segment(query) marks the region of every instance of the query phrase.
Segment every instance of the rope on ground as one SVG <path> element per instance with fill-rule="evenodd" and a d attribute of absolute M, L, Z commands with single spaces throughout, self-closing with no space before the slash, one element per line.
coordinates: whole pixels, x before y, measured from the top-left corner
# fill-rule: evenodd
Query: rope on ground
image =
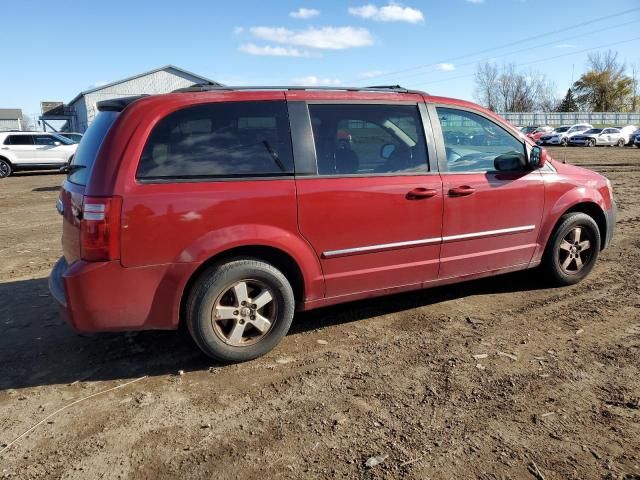
<path fill-rule="evenodd" d="M 127 386 L 147 378 L 146 374 L 145 376 L 141 377 L 102 391 L 98 392 L 77 400 L 55 411 L 25 431 L 0 450 L 0 455 L 7 450 L 25 436 L 29 434 L 39 426 L 61 412 L 77 404 L 92 398 Z"/>

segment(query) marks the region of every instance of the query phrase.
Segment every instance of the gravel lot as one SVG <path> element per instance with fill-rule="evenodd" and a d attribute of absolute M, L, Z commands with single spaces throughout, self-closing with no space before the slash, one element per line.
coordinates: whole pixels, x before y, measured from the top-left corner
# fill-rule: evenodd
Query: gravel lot
<path fill-rule="evenodd" d="M 256 361 L 227 367 L 211 364 L 184 333 L 156 332 L 78 336 L 61 321 L 48 294 L 46 277 L 60 253 L 60 219 L 54 208 L 60 174 L 24 174 L 0 181 L 0 450 L 29 428 L 72 402 L 139 378 L 137 382 L 85 400 L 52 416 L 0 454 L 0 478 L 207 478 L 235 478 L 586 479 L 640 479 L 640 148 L 557 149 L 551 149 L 552 156 L 605 173 L 612 180 L 619 207 L 616 237 L 589 278 L 580 285 L 560 289 L 548 288 L 532 271 L 341 306 L 297 315 L 293 330 L 274 352 Z M 377 455 L 384 462 L 367 469 L 366 460 Z"/>

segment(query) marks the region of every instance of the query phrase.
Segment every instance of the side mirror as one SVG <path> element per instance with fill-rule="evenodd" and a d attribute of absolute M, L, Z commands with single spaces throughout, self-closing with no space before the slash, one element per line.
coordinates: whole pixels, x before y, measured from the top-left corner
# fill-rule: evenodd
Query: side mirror
<path fill-rule="evenodd" d="M 393 153 L 397 147 L 393 144 L 385 144 L 381 147 L 380 152 L 380 156 L 386 160 L 388 160 Z"/>
<path fill-rule="evenodd" d="M 543 167 L 546 161 L 547 157 L 547 153 L 544 149 L 539 146 L 532 147 L 529 155 L 528 162 L 529 167 L 533 170 L 538 169 Z"/>
<path fill-rule="evenodd" d="M 499 156 L 494 159 L 494 168 L 496 171 L 507 172 L 517 172 L 521 171 L 526 170 L 526 161 L 524 155 L 518 153 L 512 152 L 514 153 L 507 153 Z"/>

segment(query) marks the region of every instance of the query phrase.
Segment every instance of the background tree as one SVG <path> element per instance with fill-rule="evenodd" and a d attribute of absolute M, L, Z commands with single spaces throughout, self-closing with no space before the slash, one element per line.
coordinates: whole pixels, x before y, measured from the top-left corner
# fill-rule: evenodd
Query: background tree
<path fill-rule="evenodd" d="M 639 84 L 640 82 L 638 78 L 638 64 L 633 64 L 631 68 L 632 76 L 631 74 L 632 82 L 632 87 L 631 110 L 632 112 L 636 112 L 640 106 Z"/>
<path fill-rule="evenodd" d="M 564 98 L 559 105 L 557 109 L 558 112 L 574 112 L 579 111 L 578 105 L 574 98 L 572 89 L 569 88 Z"/>
<path fill-rule="evenodd" d="M 475 97 L 477 101 L 493 111 L 514 112 L 526 112 L 538 110 L 547 111 L 554 111 L 558 102 L 555 94 L 555 85 L 544 75 L 533 71 L 525 72 L 518 71 L 515 64 L 504 64 L 500 67 L 490 61 L 478 65 L 475 76 Z"/>
<path fill-rule="evenodd" d="M 576 99 L 578 103 L 593 111 L 613 111 L 624 110 L 633 91 L 633 80 L 625 74 L 625 64 L 619 61 L 617 52 L 609 51 L 602 53 L 589 54 L 588 59 L 588 70 L 574 83 L 573 88 L 576 94 Z"/>
<path fill-rule="evenodd" d="M 494 63 L 486 62 L 478 65 L 475 75 L 475 88 L 474 95 L 478 102 L 482 104 L 489 109 L 493 111 L 497 111 L 497 101 L 498 97 L 497 88 L 497 82 L 499 75 L 498 66 Z"/>

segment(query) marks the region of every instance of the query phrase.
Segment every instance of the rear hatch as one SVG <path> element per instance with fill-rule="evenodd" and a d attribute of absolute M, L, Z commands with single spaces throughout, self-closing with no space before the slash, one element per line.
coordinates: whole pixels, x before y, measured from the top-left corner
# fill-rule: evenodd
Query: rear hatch
<path fill-rule="evenodd" d="M 64 256 L 68 264 L 87 256 L 82 248 L 86 249 L 86 231 L 87 223 L 92 226 L 87 220 L 99 218 L 100 213 L 104 216 L 104 206 L 89 203 L 85 195 L 86 187 L 101 146 L 107 134 L 122 110 L 126 105 L 136 99 L 134 98 L 129 101 L 102 102 L 98 107 L 100 111 L 84 135 L 70 164 L 66 167 L 67 177 L 63 183 L 57 203 L 57 210 L 63 217 L 62 245 Z"/>

